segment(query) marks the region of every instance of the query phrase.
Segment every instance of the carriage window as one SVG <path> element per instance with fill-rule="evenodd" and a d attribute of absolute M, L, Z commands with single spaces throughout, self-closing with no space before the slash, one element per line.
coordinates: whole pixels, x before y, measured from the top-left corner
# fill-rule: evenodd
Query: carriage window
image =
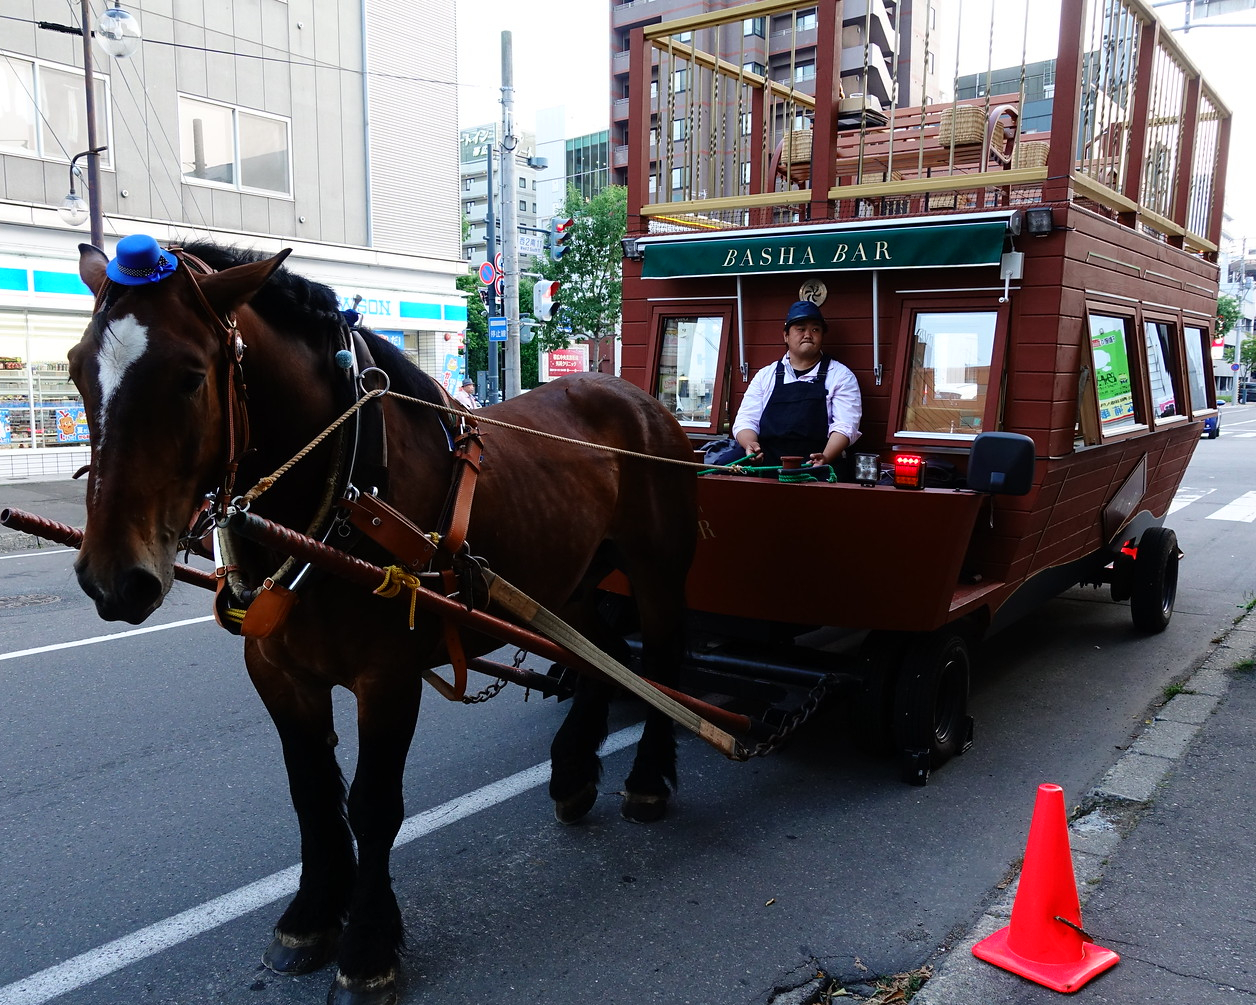
<path fill-rule="evenodd" d="M 664 319 L 658 383 L 656 395 L 683 425 L 707 427 L 711 422 L 713 392 L 717 370 L 724 318 L 716 317 L 672 317 Z"/>
<path fill-rule="evenodd" d="M 1178 394 L 1181 370 L 1174 338 L 1174 327 L 1167 322 L 1145 321 L 1144 325 L 1148 373 L 1153 413 L 1158 420 L 1184 414 L 1186 402 Z"/>
<path fill-rule="evenodd" d="M 1109 433 L 1134 427 L 1139 424 L 1135 411 L 1129 349 L 1124 318 L 1091 314 L 1089 318 L 1092 357 L 1098 400 L 1100 424 L 1103 433 Z"/>
<path fill-rule="evenodd" d="M 973 437 L 982 432 L 986 414 L 997 313 L 992 311 L 922 313 L 916 314 L 908 379 L 908 395 L 902 432 L 952 435 Z"/>
<path fill-rule="evenodd" d="M 1185 331 L 1187 382 L 1191 411 L 1196 412 L 1210 408 L 1205 361 L 1209 356 L 1207 349 L 1207 334 L 1203 329 L 1195 327 L 1186 327 Z"/>

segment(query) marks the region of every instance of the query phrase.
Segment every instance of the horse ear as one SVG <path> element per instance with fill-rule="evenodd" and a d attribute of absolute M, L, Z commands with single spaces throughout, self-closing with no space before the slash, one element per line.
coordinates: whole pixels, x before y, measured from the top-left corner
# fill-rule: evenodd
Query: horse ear
<path fill-rule="evenodd" d="M 193 275 L 210 305 L 219 313 L 227 314 L 248 301 L 256 294 L 289 255 L 292 249 L 284 249 L 272 258 L 233 267 L 205 276 Z"/>
<path fill-rule="evenodd" d="M 80 256 L 79 273 L 82 280 L 88 287 L 94 295 L 98 295 L 107 278 L 105 269 L 108 262 L 108 256 L 99 249 L 90 244 L 83 243 L 79 245 Z"/>

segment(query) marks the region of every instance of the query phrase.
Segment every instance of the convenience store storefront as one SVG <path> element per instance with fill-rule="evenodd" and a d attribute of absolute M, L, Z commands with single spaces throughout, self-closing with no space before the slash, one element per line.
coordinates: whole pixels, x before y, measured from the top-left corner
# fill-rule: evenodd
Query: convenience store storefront
<path fill-rule="evenodd" d="M 67 352 L 82 337 L 94 300 L 77 275 L 77 260 L 0 254 L 0 481 L 67 477 L 89 460 L 88 430 L 80 396 L 68 378 Z M 291 269 L 332 286 L 345 309 L 352 306 L 356 295 L 363 322 L 399 348 L 453 391 L 464 364 L 458 351 L 464 342 L 467 313 L 462 294 L 357 285 L 353 269 L 338 268 L 336 276 L 326 275 L 327 263 L 301 262 L 293 258 Z M 412 272 L 387 277 L 388 270 L 374 269 L 373 283 L 416 275 Z"/>

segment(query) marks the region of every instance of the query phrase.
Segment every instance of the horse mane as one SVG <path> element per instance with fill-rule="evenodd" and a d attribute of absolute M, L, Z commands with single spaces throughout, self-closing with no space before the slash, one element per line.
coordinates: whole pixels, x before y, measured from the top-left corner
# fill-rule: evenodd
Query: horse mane
<path fill-rule="evenodd" d="M 272 327 L 303 339 L 315 346 L 337 347 L 345 320 L 335 293 L 331 288 L 280 266 L 250 301 L 250 306 Z M 438 383 L 388 340 L 378 336 L 369 340 L 370 351 L 377 365 L 387 372 L 395 390 L 439 404 L 441 397 Z M 216 271 L 269 258 L 271 254 L 205 241 L 197 241 L 182 245 L 183 249 Z M 360 325 L 358 329 L 367 335 L 376 334 L 370 329 Z"/>

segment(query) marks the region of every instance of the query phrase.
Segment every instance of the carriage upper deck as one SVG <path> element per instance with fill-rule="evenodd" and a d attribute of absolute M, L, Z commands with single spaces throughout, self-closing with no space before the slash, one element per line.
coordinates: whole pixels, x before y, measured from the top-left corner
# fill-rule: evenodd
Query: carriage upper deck
<path fill-rule="evenodd" d="M 994 530 L 962 506 L 945 519 L 954 542 L 912 551 L 915 596 L 902 601 L 901 565 L 874 583 L 814 602 L 787 589 L 762 597 L 765 618 L 833 624 L 836 610 L 854 626 L 932 629 L 979 610 L 986 619 L 1031 579 L 1102 556 L 1118 537 L 1162 519 L 1199 435 L 1201 417 L 1216 410 L 1210 363 L 1230 113 L 1143 0 L 995 5 L 999 19 L 1016 18 L 1017 49 L 975 77 L 976 95 L 945 103 L 927 100 L 920 80 L 893 80 L 899 41 L 878 0 L 802 4 L 770 0 L 647 27 L 633 33 L 629 106 L 629 236 L 625 242 L 622 374 L 666 402 L 697 444 L 727 432 L 752 372 L 781 356 L 780 317 L 796 298 L 819 301 L 831 325 L 825 348 L 856 372 L 864 399 L 863 435 L 851 451 L 875 454 L 883 466 L 905 452 L 923 456 L 938 485 L 964 486 L 970 449 L 982 432 L 1011 431 L 1033 438 L 1034 488 L 1022 498 L 998 497 Z M 892 535 L 913 520 L 935 521 L 941 502 L 874 502 L 835 494 L 816 507 L 815 521 L 836 531 L 834 559 L 882 569 Z M 739 557 L 737 570 L 701 548 L 690 599 L 700 610 L 728 609 L 739 582 L 771 581 L 771 571 Z M 703 509 L 720 535 L 750 514 L 770 525 L 777 502 L 744 487 L 703 489 Z M 760 30 L 787 56 L 785 85 L 743 58 Z M 1031 63 L 1029 18 L 1055 6 L 1054 60 Z M 1049 98 L 1028 84 L 1034 66 L 1055 81 Z M 869 531 L 856 543 L 839 531 L 855 525 Z M 874 49 L 892 75 L 878 78 Z M 814 89 L 796 83 L 814 69 Z"/>

